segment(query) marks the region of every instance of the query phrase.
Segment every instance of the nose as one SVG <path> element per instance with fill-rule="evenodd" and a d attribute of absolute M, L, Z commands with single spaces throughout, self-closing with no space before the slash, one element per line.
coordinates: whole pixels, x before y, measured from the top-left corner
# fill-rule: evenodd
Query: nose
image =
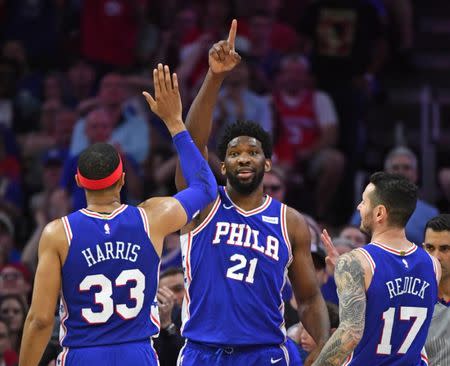
<path fill-rule="evenodd" d="M 250 158 L 248 154 L 247 153 L 243 153 L 239 155 L 238 159 L 238 163 L 244 165 L 244 164 L 248 164 L 250 160 Z"/>

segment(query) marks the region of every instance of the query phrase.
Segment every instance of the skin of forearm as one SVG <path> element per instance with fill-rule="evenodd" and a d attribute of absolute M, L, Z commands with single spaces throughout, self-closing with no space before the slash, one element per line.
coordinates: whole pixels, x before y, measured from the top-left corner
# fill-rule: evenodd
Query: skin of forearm
<path fill-rule="evenodd" d="M 330 331 L 330 326 L 327 309 L 324 301 L 322 297 L 318 295 L 306 302 L 297 302 L 303 305 L 298 306 L 298 313 L 302 323 L 305 328 L 315 341 L 318 346 L 322 346 L 326 342 L 329 337 Z"/>
<path fill-rule="evenodd" d="M 32 317 L 28 316 L 24 326 L 24 334 L 21 345 L 20 357 L 19 362 L 19 366 L 34 366 L 38 364 L 47 345 L 50 339 L 53 328 L 53 323 L 49 323 L 44 325 L 40 324 L 32 319 Z"/>

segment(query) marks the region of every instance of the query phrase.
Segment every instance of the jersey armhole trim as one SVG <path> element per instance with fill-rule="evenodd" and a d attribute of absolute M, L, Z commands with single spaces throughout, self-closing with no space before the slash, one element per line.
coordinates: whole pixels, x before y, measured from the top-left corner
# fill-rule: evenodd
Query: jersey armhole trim
<path fill-rule="evenodd" d="M 73 236 L 69 221 L 67 216 L 64 216 L 60 219 L 62 220 L 64 229 L 68 243 L 68 247 L 69 246 L 71 245 L 71 241 L 73 237 Z"/>
<path fill-rule="evenodd" d="M 150 235 L 148 218 L 146 213 L 144 209 L 141 207 L 137 207 L 140 213 L 141 218 L 143 223 L 144 230 L 146 233 L 149 239 L 150 239 Z"/>
<path fill-rule="evenodd" d="M 287 212 L 287 207 L 286 205 L 282 203 L 281 206 L 281 215 L 280 215 L 282 234 L 284 240 L 287 246 L 289 255 L 289 258 L 287 266 L 288 268 L 293 259 L 292 251 L 292 247 L 290 241 L 287 226 L 287 216 L 286 218 Z"/>
<path fill-rule="evenodd" d="M 375 262 L 369 253 L 363 248 L 357 248 L 355 250 L 361 253 L 367 261 L 368 262 L 371 269 L 372 274 L 373 276 L 376 268 Z"/>
<path fill-rule="evenodd" d="M 190 232 L 192 236 L 195 236 L 205 228 L 215 215 L 218 210 L 220 206 L 221 200 L 219 193 L 210 211 L 204 221 L 199 224 L 201 225 L 198 226 Z"/>

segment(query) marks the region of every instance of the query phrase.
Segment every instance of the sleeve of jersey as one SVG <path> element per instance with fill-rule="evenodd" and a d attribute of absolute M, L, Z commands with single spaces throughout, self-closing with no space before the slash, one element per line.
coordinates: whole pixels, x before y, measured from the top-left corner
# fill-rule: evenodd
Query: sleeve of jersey
<path fill-rule="evenodd" d="M 187 184 L 187 188 L 177 193 L 174 197 L 178 200 L 185 210 L 188 218 L 188 222 L 192 220 L 196 215 L 216 198 L 217 194 L 217 183 L 208 163 L 201 154 L 195 145 L 188 131 L 183 131 L 174 136 L 173 141 L 179 157 L 182 172 Z"/>

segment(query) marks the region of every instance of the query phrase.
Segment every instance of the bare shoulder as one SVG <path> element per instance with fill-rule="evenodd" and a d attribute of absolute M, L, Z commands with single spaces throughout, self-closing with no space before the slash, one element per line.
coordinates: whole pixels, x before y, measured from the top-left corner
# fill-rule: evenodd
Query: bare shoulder
<path fill-rule="evenodd" d="M 39 246 L 39 252 L 47 251 L 48 250 L 57 252 L 60 258 L 65 258 L 68 248 L 68 241 L 64 227 L 63 219 L 55 219 L 46 225 L 42 233 Z"/>

